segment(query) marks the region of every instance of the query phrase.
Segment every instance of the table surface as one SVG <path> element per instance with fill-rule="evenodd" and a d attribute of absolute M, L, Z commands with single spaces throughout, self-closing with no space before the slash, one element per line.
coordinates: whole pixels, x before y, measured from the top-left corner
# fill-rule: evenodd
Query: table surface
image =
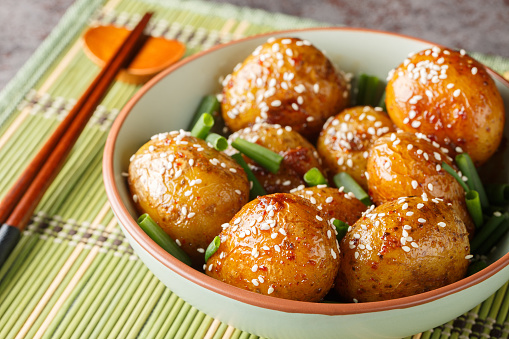
<path fill-rule="evenodd" d="M 275 1 L 257 0 L 219 0 L 217 1 L 315 19 L 333 24 L 344 24 L 349 26 L 370 28 L 396 32 L 429 40 L 448 46 L 488 54 L 493 54 L 509 57 L 509 38 L 508 29 L 505 23 L 509 22 L 509 0 L 395 0 L 319 0 L 315 1 L 299 0 L 279 0 Z M 74 0 L 2 0 L 0 7 L 0 20 L 2 28 L 0 30 L 0 89 L 6 85 L 42 41 L 52 30 L 67 8 L 72 4 Z"/>

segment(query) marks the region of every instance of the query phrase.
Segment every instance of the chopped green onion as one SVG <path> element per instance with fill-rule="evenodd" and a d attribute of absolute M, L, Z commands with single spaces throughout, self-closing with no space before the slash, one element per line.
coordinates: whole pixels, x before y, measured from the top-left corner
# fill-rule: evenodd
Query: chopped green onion
<path fill-rule="evenodd" d="M 236 138 L 232 143 L 232 147 L 233 147 L 250 158 L 264 168 L 275 174 L 279 171 L 280 165 L 283 159 L 282 156 L 262 146 L 245 140 L 241 138 Z"/>
<path fill-rule="evenodd" d="M 348 224 L 340 220 L 336 219 L 333 222 L 333 224 L 336 228 L 337 233 L 336 237 L 338 242 L 342 240 L 342 239 L 346 234 L 348 230 L 349 226 Z"/>
<path fill-rule="evenodd" d="M 364 99 L 367 88 L 368 76 L 365 74 L 360 74 L 358 78 L 357 85 L 357 91 L 355 104 L 356 106 L 360 105 L 364 105 Z"/>
<path fill-rule="evenodd" d="M 197 110 L 196 110 L 192 120 L 189 125 L 188 130 L 190 130 L 194 127 L 196 123 L 200 118 L 203 113 L 208 113 L 213 117 L 218 115 L 220 104 L 215 95 L 206 95 L 202 100 Z"/>
<path fill-rule="evenodd" d="M 456 171 L 449 165 L 445 162 L 442 162 L 441 167 L 447 172 L 452 175 L 463 188 L 467 193 L 469 191 L 469 187 L 467 185 L 460 177 Z"/>
<path fill-rule="evenodd" d="M 378 107 L 382 108 L 385 111 L 387 111 L 386 104 L 385 105 L 386 94 L 385 90 L 384 90 L 378 103 Z"/>
<path fill-rule="evenodd" d="M 219 247 L 221 243 L 220 237 L 218 236 L 216 236 L 208 246 L 205 253 L 205 262 L 207 262 L 210 257 L 216 252 Z"/>
<path fill-rule="evenodd" d="M 353 193 L 356 198 L 362 202 L 367 206 L 373 205 L 369 196 L 364 190 L 348 173 L 344 172 L 339 172 L 341 173 L 336 174 L 333 179 L 335 184 L 338 188 L 344 187 L 345 191 Z"/>
<path fill-rule="evenodd" d="M 471 190 L 466 193 L 465 197 L 466 205 L 470 215 L 472 218 L 476 227 L 476 228 L 480 228 L 482 226 L 483 222 L 483 214 L 478 192 L 474 190 Z"/>
<path fill-rule="evenodd" d="M 193 127 L 191 131 L 191 135 L 194 137 L 201 139 L 205 139 L 213 125 L 214 125 L 214 118 L 208 113 L 203 113 Z"/>
<path fill-rule="evenodd" d="M 467 276 L 470 276 L 478 272 L 487 267 L 487 263 L 483 261 L 477 261 L 470 264 L 467 270 Z"/>
<path fill-rule="evenodd" d="M 215 133 L 209 133 L 205 139 L 208 143 L 212 144 L 215 149 L 219 151 L 223 151 L 227 149 L 228 145 L 228 142 L 225 137 Z"/>
<path fill-rule="evenodd" d="M 471 243 L 470 242 L 471 248 L 471 252 L 477 253 L 477 251 L 497 228 L 503 221 L 508 219 L 509 215 L 506 213 L 503 214 L 499 212 L 495 212 L 475 236 Z"/>
<path fill-rule="evenodd" d="M 507 220 L 503 220 L 501 224 L 495 229 L 477 250 L 477 253 L 483 255 L 488 254 L 493 247 L 499 242 L 508 230 L 509 232 L 509 219 L 505 219 Z"/>
<path fill-rule="evenodd" d="M 378 103 L 377 97 L 378 91 L 379 80 L 377 77 L 373 76 L 368 76 L 368 77 L 365 94 L 364 95 L 364 99 L 363 101 L 365 105 L 374 106 Z"/>
<path fill-rule="evenodd" d="M 485 186 L 489 201 L 495 205 L 504 206 L 508 204 L 509 202 L 509 184 L 490 184 Z"/>
<path fill-rule="evenodd" d="M 487 196 L 485 192 L 484 187 L 481 181 L 476 169 L 470 156 L 466 153 L 461 153 L 456 156 L 455 160 L 458 167 L 461 171 L 468 179 L 466 183 L 470 189 L 478 192 L 481 203 L 482 208 L 484 209 L 488 208 L 489 204 Z"/>
<path fill-rule="evenodd" d="M 153 240 L 166 251 L 182 262 L 190 266 L 192 265 L 191 259 L 189 257 L 175 242 L 167 233 L 163 231 L 161 227 L 146 213 L 138 217 L 137 223 L 149 237 Z"/>
<path fill-rule="evenodd" d="M 252 200 L 259 196 L 262 196 L 267 194 L 267 193 L 256 177 L 251 170 L 248 165 L 245 161 L 241 153 L 236 153 L 231 156 L 244 170 L 246 173 L 248 179 L 252 184 L 252 186 L 250 192 L 250 199 Z"/>
<path fill-rule="evenodd" d="M 313 167 L 304 174 L 303 178 L 306 183 L 310 186 L 315 186 L 320 185 L 327 184 L 327 181 L 323 175 L 318 168 L 314 167 Z"/>

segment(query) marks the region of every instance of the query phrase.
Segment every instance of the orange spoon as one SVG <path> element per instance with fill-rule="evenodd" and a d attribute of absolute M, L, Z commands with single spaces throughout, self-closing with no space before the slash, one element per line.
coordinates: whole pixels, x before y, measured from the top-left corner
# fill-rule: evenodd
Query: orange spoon
<path fill-rule="evenodd" d="M 140 84 L 147 81 L 156 74 L 179 60 L 184 54 L 186 49 L 185 45 L 175 40 L 169 40 L 158 37 L 149 37 L 141 50 L 129 66 L 127 70 L 123 70 L 119 73 L 118 80 L 133 84 Z M 113 26 L 98 26 L 89 28 L 83 36 L 85 53 L 97 64 L 102 67 L 127 36 L 130 31 L 124 28 Z"/>

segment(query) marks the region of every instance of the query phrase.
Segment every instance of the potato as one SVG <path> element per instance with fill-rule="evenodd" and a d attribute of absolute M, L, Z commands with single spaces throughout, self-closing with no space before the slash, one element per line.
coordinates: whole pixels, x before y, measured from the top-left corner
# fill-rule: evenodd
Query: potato
<path fill-rule="evenodd" d="M 181 131 L 161 134 L 157 135 L 139 149 L 131 159 L 128 175 L 129 188 L 140 213 L 148 213 L 159 226 L 177 242 L 193 261 L 194 265 L 201 267 L 204 262 L 204 251 L 215 236 L 221 232 L 221 225 L 231 219 L 249 199 L 249 184 L 245 172 L 234 160 L 210 147 L 203 140 L 191 137 L 190 133 Z"/>
<path fill-rule="evenodd" d="M 465 276 L 469 263 L 469 247 L 468 234 L 462 221 L 448 204 L 437 198 L 430 199 L 419 197 L 408 197 L 387 202 L 368 212 L 352 226 L 340 243 L 340 267 L 334 289 L 344 300 L 359 302 L 378 301 L 399 298 L 425 292 L 456 282 Z"/>
<path fill-rule="evenodd" d="M 386 105 L 389 115 L 397 126 L 405 131 L 422 133 L 432 140 L 448 148 L 452 157 L 457 153 L 468 152 L 477 166 L 483 164 L 497 149 L 502 139 L 505 116 L 502 98 L 494 82 L 483 65 L 462 52 L 434 47 L 410 56 L 395 70 L 386 87 Z"/>
<path fill-rule="evenodd" d="M 395 131 L 394 125 L 386 113 L 376 108 L 368 106 L 355 106 L 357 107 L 347 108 L 337 115 L 328 119 L 321 132 L 317 144 L 317 150 L 324 162 L 325 167 L 328 169 L 331 181 L 334 175 L 340 172 L 347 172 L 353 178 L 366 190 L 367 186 L 365 175 L 366 167 L 366 162 L 369 148 L 374 140 L 387 133 Z"/>
<path fill-rule="evenodd" d="M 223 82 L 222 114 L 226 124 L 233 132 L 260 122 L 290 126 L 295 130 L 308 138 L 315 138 L 318 134 L 327 118 L 342 110 L 349 103 L 349 92 L 350 86 L 344 74 L 337 71 L 327 57 L 319 50 L 306 41 L 295 38 L 272 39 L 258 47 L 243 63 L 238 65 L 231 74 L 227 76 Z"/>
<path fill-rule="evenodd" d="M 362 202 L 353 196 L 353 194 L 348 194 L 336 188 L 328 187 L 303 187 L 293 190 L 292 193 L 308 200 L 329 219 L 337 219 L 342 221 L 352 226 L 362 215 L 362 213 L 368 208 Z"/>
<path fill-rule="evenodd" d="M 269 149 L 283 156 L 283 160 L 278 172 L 274 174 L 265 169 L 247 157 L 243 157 L 250 166 L 255 176 L 268 193 L 287 193 L 292 189 L 297 187 L 305 183 L 303 179 L 304 174 L 313 167 L 317 168 L 325 175 L 319 156 L 314 146 L 299 134 L 287 126 L 283 128 L 281 125 L 270 125 L 265 123 L 261 123 L 238 131 L 229 136 L 230 142 L 239 137 L 251 142 L 256 143 Z M 232 148 L 226 151 L 229 154 L 238 152 Z"/>
<path fill-rule="evenodd" d="M 258 293 L 286 299 L 305 301 L 320 301 L 332 287 L 339 266 L 338 245 L 334 232 L 334 226 L 307 200 L 292 194 L 279 193 L 260 197 L 245 205 L 225 227 L 221 234 L 221 243 L 218 249 L 207 261 L 206 274 L 234 286 Z"/>
<path fill-rule="evenodd" d="M 367 162 L 368 186 L 368 192 L 374 203 L 378 205 L 397 198 L 407 196 L 418 196 L 425 193 L 431 198 L 436 197 L 451 203 L 456 212 L 465 224 L 472 237 L 475 231 L 475 227 L 466 207 L 465 200 L 465 191 L 452 175 L 446 172 L 441 166 L 443 160 L 455 169 L 455 166 L 449 157 L 440 149 L 438 144 L 430 141 L 427 137 L 407 132 L 388 134 L 380 138 L 373 143 Z"/>

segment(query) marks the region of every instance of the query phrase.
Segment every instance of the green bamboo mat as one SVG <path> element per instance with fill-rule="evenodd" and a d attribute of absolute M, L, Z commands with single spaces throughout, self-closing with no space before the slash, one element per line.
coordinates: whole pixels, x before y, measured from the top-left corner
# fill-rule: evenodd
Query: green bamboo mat
<path fill-rule="evenodd" d="M 120 109 L 137 90 L 137 86 L 116 83 L 97 109 L 62 170 L 42 200 L 14 252 L 0 271 L 0 338 L 259 338 L 222 323 L 202 313 L 175 295 L 153 276 L 135 255 L 121 232 L 111 211 L 103 187 L 101 173 L 102 150 L 109 127 Z M 110 23 L 131 28 L 148 9 L 156 12 L 150 27 L 152 35 L 178 39 L 187 45 L 186 56 L 224 42 L 254 34 L 282 29 L 299 28 L 324 25 L 314 21 L 261 11 L 198 1 L 156 0 L 78 0 L 66 13 L 59 24 L 26 64 L 0 94 L 0 161 L 5 164 L 0 171 L 0 196 L 4 193 L 99 70 L 83 53 L 79 37 L 90 23 Z M 494 295 L 467 313 L 439 327 L 415 336 L 423 338 L 479 338 L 484 337 L 507 338 L 509 333 L 509 292 L 507 283 Z M 501 73 L 509 71 L 509 59 L 477 54 L 475 56 Z"/>

